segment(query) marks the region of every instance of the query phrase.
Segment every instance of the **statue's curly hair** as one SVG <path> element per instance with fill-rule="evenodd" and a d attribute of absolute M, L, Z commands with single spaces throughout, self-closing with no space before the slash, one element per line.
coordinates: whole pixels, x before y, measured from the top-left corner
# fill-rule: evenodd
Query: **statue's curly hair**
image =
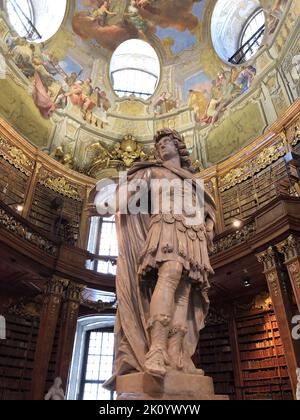
<path fill-rule="evenodd" d="M 168 128 L 164 128 L 160 130 L 159 130 L 155 136 L 154 137 L 155 144 L 156 146 L 156 151 L 157 149 L 157 145 L 162 138 L 165 137 L 170 137 L 173 141 L 178 150 L 181 162 L 181 164 L 182 168 L 186 169 L 192 173 L 196 173 L 197 171 L 195 167 L 194 167 L 190 158 L 190 155 L 187 149 L 184 138 L 180 133 L 175 130 L 173 130 Z"/>

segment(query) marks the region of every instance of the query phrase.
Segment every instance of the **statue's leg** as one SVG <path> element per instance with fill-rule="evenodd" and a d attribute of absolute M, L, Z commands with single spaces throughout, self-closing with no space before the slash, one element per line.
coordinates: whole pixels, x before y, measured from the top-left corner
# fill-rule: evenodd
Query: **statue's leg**
<path fill-rule="evenodd" d="M 150 333 L 151 344 L 150 349 L 146 357 L 145 368 L 146 372 L 152 375 L 160 377 L 164 377 L 166 373 L 166 367 L 169 363 L 167 349 L 167 343 L 169 332 L 169 325 L 173 315 L 174 307 L 175 293 L 181 278 L 183 268 L 182 264 L 173 261 L 163 263 L 159 270 L 157 283 L 150 304 L 150 317 L 148 326 Z"/>
<path fill-rule="evenodd" d="M 176 292 L 175 299 L 175 306 L 174 315 L 171 321 L 168 345 L 168 353 L 170 357 L 171 361 L 171 365 L 173 369 L 177 370 L 181 370 L 184 368 L 183 351 L 183 341 L 185 336 L 187 332 L 187 324 L 188 308 L 191 290 L 191 282 L 183 278 L 180 283 Z"/>

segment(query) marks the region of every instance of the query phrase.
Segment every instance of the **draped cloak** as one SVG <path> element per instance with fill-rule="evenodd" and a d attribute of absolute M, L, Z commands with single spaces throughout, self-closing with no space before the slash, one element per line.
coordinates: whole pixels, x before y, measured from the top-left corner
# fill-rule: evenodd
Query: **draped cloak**
<path fill-rule="evenodd" d="M 108 389 L 115 389 L 115 381 L 117 376 L 144 371 L 145 358 L 150 348 L 150 339 L 147 324 L 149 317 L 151 295 L 155 286 L 155 282 L 144 279 L 142 273 L 139 274 L 140 258 L 141 251 L 145 246 L 152 216 L 143 214 L 134 215 L 130 214 L 125 215 L 117 213 L 116 218 L 119 253 L 118 260 L 116 282 L 118 306 L 115 328 L 115 343 L 116 355 L 113 376 L 103 385 Z M 183 357 L 187 365 L 194 366 L 191 359 L 196 349 L 199 338 L 199 331 L 203 328 L 209 305 L 207 293 L 208 287 L 200 289 L 197 285 L 192 284 L 189 302 L 187 325 L 188 330 L 183 343 Z M 195 189 L 195 179 L 190 172 L 182 168 L 175 168 L 158 161 L 159 162 L 144 162 L 136 164 L 128 173 L 128 182 L 143 179 L 148 183 L 149 168 L 160 168 L 164 171 L 170 171 L 182 180 L 191 180 Z M 213 197 L 205 189 L 204 194 L 204 203 L 205 213 L 215 223 L 216 206 Z M 209 272 L 203 270 L 203 281 L 207 286 Z M 206 235 L 205 243 L 208 248 L 212 246 Z"/>

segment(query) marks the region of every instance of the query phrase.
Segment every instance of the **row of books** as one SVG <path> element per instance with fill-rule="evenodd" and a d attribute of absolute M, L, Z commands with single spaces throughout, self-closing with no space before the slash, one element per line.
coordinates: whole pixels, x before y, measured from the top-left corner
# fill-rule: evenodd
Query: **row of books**
<path fill-rule="evenodd" d="M 240 344 L 239 347 L 241 351 L 250 350 L 265 349 L 276 346 L 277 348 L 282 347 L 282 342 L 280 338 L 278 338 L 274 340 L 270 339 L 257 342 L 248 342 L 244 344 Z"/>
<path fill-rule="evenodd" d="M 245 351 L 241 352 L 241 360 L 243 361 L 248 360 L 252 360 L 264 358 L 271 357 L 281 356 L 284 355 L 284 350 L 282 346 L 280 346 L 275 349 L 275 347 L 270 347 L 265 349 L 257 350 Z"/>
<path fill-rule="evenodd" d="M 277 359 L 276 357 L 267 359 L 259 360 L 250 360 L 242 363 L 242 369 L 254 369 L 271 368 L 275 368 L 279 366 L 281 366 L 285 367 L 286 365 L 286 360 L 284 356 L 281 356 Z"/>
<path fill-rule="evenodd" d="M 250 379 L 261 379 L 259 378 L 268 379 L 280 377 L 289 377 L 287 368 L 280 367 L 272 370 L 268 370 L 248 371 L 244 371 L 243 373 L 243 377 L 245 380 Z"/>

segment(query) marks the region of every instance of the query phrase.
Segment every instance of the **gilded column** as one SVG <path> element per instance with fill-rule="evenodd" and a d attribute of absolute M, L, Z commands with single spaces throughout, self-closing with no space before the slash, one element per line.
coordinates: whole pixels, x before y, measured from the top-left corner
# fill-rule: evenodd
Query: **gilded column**
<path fill-rule="evenodd" d="M 215 177 L 211 179 L 211 181 L 213 186 L 215 199 L 216 201 L 217 208 L 218 210 L 216 215 L 217 219 L 217 232 L 218 234 L 224 232 L 225 229 L 224 216 L 222 204 L 218 182 L 218 179 L 219 178 Z"/>
<path fill-rule="evenodd" d="M 27 219 L 30 212 L 31 207 L 36 186 L 38 180 L 39 172 L 42 166 L 42 164 L 38 162 L 36 162 L 34 171 L 29 182 L 29 183 L 25 196 L 25 200 L 22 216 Z"/>
<path fill-rule="evenodd" d="M 54 339 L 59 317 L 64 290 L 68 283 L 66 280 L 55 277 L 47 283 L 45 290 L 43 305 L 40 318 L 40 323 L 34 359 L 34 366 L 32 375 L 31 394 L 31 400 L 42 400 L 44 396 L 48 369 L 52 351 Z"/>
<path fill-rule="evenodd" d="M 295 395 L 297 386 L 296 369 L 299 362 L 300 362 L 299 349 L 297 349 L 297 344 L 292 337 L 292 321 L 293 315 L 291 295 L 289 288 L 287 275 L 284 271 L 284 267 L 281 263 L 279 255 L 273 247 L 269 247 L 264 253 L 257 255 L 258 261 L 264 265 L 264 271 L 277 320 L 279 330 L 284 349 L 291 383 L 294 395 Z"/>
<path fill-rule="evenodd" d="M 66 389 L 69 371 L 72 358 L 73 348 L 75 339 L 77 323 L 82 295 L 85 286 L 71 282 L 66 289 L 64 299 L 60 324 L 60 328 L 58 348 L 58 353 L 56 367 L 56 377 L 61 377 L 63 384 L 63 388 Z"/>
<path fill-rule="evenodd" d="M 276 246 L 279 252 L 284 255 L 285 262 L 289 275 L 294 294 L 297 303 L 299 314 L 300 312 L 300 241 L 298 237 L 291 235 L 284 241 Z"/>

